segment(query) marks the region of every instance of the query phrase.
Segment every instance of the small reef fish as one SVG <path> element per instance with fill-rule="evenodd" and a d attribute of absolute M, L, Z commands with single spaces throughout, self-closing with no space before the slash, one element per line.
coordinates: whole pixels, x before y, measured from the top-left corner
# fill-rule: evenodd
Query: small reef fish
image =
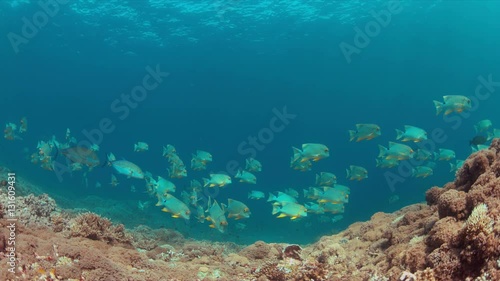
<path fill-rule="evenodd" d="M 243 203 L 239 201 L 232 199 L 228 199 L 228 204 L 226 208 L 227 212 L 228 213 L 227 218 L 235 218 L 236 220 L 249 218 L 251 214 L 250 209 Z"/>
<path fill-rule="evenodd" d="M 299 193 L 294 189 L 290 188 L 286 188 L 288 189 L 285 189 L 284 193 L 285 193 L 295 198 L 298 198 L 299 197 Z"/>
<path fill-rule="evenodd" d="M 202 189 L 202 184 L 197 180 L 194 179 L 190 181 L 190 188 L 194 191 L 201 191 Z"/>
<path fill-rule="evenodd" d="M 443 102 L 433 100 L 436 111 L 436 115 L 438 115 L 444 112 L 444 115 L 447 115 L 453 112 L 460 113 L 467 110 L 470 110 L 471 106 L 471 100 L 468 98 L 464 96 L 460 95 L 446 95 L 448 96 L 443 96 Z"/>
<path fill-rule="evenodd" d="M 365 168 L 360 166 L 350 165 L 348 170 L 347 168 L 346 170 L 347 178 L 350 180 L 356 180 L 360 181 L 364 179 L 368 178 L 368 172 Z"/>
<path fill-rule="evenodd" d="M 4 138 L 8 140 L 14 140 L 16 139 L 21 140 L 23 139 L 16 134 L 17 126 L 16 124 L 12 123 L 8 123 L 7 122 L 6 127 L 4 130 Z"/>
<path fill-rule="evenodd" d="M 95 151 L 99 151 L 100 147 L 96 144 L 92 144 L 90 148 L 91 150 L 97 152 Z"/>
<path fill-rule="evenodd" d="M 91 149 L 84 146 L 75 146 L 59 150 L 65 157 L 73 163 L 79 163 L 87 166 L 90 171 L 95 167 L 100 165 L 100 161 L 96 153 Z"/>
<path fill-rule="evenodd" d="M 231 178 L 229 175 L 223 174 L 210 174 L 210 179 L 204 178 L 203 177 L 204 187 L 213 187 L 217 186 L 219 187 L 223 187 L 227 185 L 232 183 Z"/>
<path fill-rule="evenodd" d="M 129 161 L 125 160 L 116 160 L 116 158 L 111 152 L 108 156 L 108 162 L 115 170 L 117 172 L 130 178 L 144 179 L 144 174 L 141 168 L 135 164 Z"/>
<path fill-rule="evenodd" d="M 307 212 L 317 214 L 323 214 L 325 213 L 324 208 L 317 203 L 313 202 L 307 202 L 305 205 Z"/>
<path fill-rule="evenodd" d="M 395 167 L 399 165 L 399 160 L 394 158 L 388 159 L 383 158 L 381 159 L 375 159 L 376 161 L 376 167 L 381 168 L 391 168 Z"/>
<path fill-rule="evenodd" d="M 68 142 L 71 138 L 71 131 L 68 127 L 66 130 L 65 138 Z"/>
<path fill-rule="evenodd" d="M 252 199 L 257 200 L 265 198 L 265 196 L 264 192 L 253 190 L 248 193 L 248 199 Z"/>
<path fill-rule="evenodd" d="M 404 127 L 404 131 L 397 129 L 396 130 L 397 135 L 396 139 L 404 142 L 411 141 L 416 142 L 420 142 L 424 140 L 427 140 L 427 132 L 424 130 L 415 126 L 405 125 Z"/>
<path fill-rule="evenodd" d="M 381 135 L 381 130 L 379 126 L 375 124 L 356 124 L 356 130 L 349 130 L 349 133 L 350 141 L 356 140 L 356 142 L 359 142 L 365 140 L 370 140 Z"/>
<path fill-rule="evenodd" d="M 435 162 L 430 161 L 426 163 L 422 166 L 426 166 L 432 168 L 430 169 L 435 169 L 437 165 L 437 163 Z"/>
<path fill-rule="evenodd" d="M 312 166 L 312 162 L 308 160 L 303 162 L 301 162 L 301 158 L 295 158 L 292 155 L 290 163 L 290 167 L 294 169 L 302 172 L 306 172 L 311 170 Z"/>
<path fill-rule="evenodd" d="M 398 195 L 394 194 L 395 195 L 391 195 L 388 199 L 388 203 L 391 204 L 395 203 L 395 202 L 399 201 L 400 197 Z"/>
<path fill-rule="evenodd" d="M 167 144 L 166 148 L 164 145 L 163 150 L 163 156 L 168 158 L 170 155 L 175 154 L 176 154 L 176 150 L 175 147 L 169 144 Z"/>
<path fill-rule="evenodd" d="M 319 194 L 318 201 L 318 203 L 324 203 L 331 202 L 329 203 L 339 204 L 348 203 L 348 199 L 349 195 L 342 191 L 336 188 L 333 188 L 325 187 L 323 192 Z"/>
<path fill-rule="evenodd" d="M 198 222 L 203 223 L 204 223 L 205 219 L 206 219 L 205 215 L 205 211 L 201 205 L 198 205 L 196 208 L 196 218 Z"/>
<path fill-rule="evenodd" d="M 170 168 L 167 168 L 167 172 L 168 172 L 170 178 L 183 178 L 187 177 L 187 172 L 186 168 L 183 163 L 179 163 L 177 162 L 171 164 Z"/>
<path fill-rule="evenodd" d="M 406 160 L 412 157 L 414 152 L 412 148 L 406 145 L 393 142 L 389 142 L 389 147 L 387 148 L 381 145 L 379 145 L 379 153 L 378 158 L 393 159 L 402 160 Z"/>
<path fill-rule="evenodd" d="M 472 152 L 473 153 L 477 152 L 478 151 L 487 149 L 490 147 L 487 145 L 477 145 L 475 146 L 471 146 Z"/>
<path fill-rule="evenodd" d="M 316 174 L 316 178 L 315 183 L 317 186 L 333 186 L 336 182 L 337 184 L 337 178 L 335 174 L 327 172 L 320 172 L 322 173 Z"/>
<path fill-rule="evenodd" d="M 309 160 L 316 161 L 329 157 L 329 149 L 326 145 L 322 144 L 314 143 L 304 143 L 306 144 L 302 144 L 302 150 L 299 149 L 295 147 L 292 147 L 293 151 L 293 158 L 295 162 L 295 158 L 301 162 L 305 162 Z"/>
<path fill-rule="evenodd" d="M 320 188 L 316 187 L 310 187 L 307 189 L 303 189 L 303 194 L 304 198 L 312 199 L 313 200 L 317 200 L 322 193 L 323 192 Z"/>
<path fill-rule="evenodd" d="M 134 152 L 141 152 L 148 151 L 149 149 L 149 145 L 147 143 L 143 142 L 139 142 L 135 144 L 134 145 Z"/>
<path fill-rule="evenodd" d="M 425 178 L 431 175 L 433 175 L 433 170 L 431 167 L 425 166 L 417 166 L 412 169 L 412 176 L 418 178 Z"/>
<path fill-rule="evenodd" d="M 111 180 L 110 184 L 114 187 L 116 187 L 119 183 L 115 175 L 113 173 L 111 176 Z"/>
<path fill-rule="evenodd" d="M 257 180 L 255 175 L 247 171 L 243 170 L 239 170 L 234 178 L 239 179 L 239 182 L 252 184 L 256 184 L 256 180 Z"/>
<path fill-rule="evenodd" d="M 491 140 L 495 138 L 500 138 L 500 129 L 493 129 L 493 133 L 489 132 L 488 135 L 488 140 Z"/>
<path fill-rule="evenodd" d="M 27 118 L 26 117 L 22 117 L 20 122 L 19 133 L 25 133 L 27 130 L 28 125 L 27 120 Z"/>
<path fill-rule="evenodd" d="M 476 145 L 480 145 L 484 144 L 488 141 L 488 137 L 480 135 L 477 135 L 469 141 L 469 143 L 471 146 Z"/>
<path fill-rule="evenodd" d="M 456 160 L 456 163 L 455 164 L 451 163 L 449 163 L 450 165 L 450 172 L 454 172 L 460 169 L 463 165 L 465 161 L 463 160 Z"/>
<path fill-rule="evenodd" d="M 210 203 L 211 199 L 209 199 L 208 207 L 209 205 L 209 207 L 207 211 L 210 215 L 205 219 L 211 222 L 210 228 L 216 228 L 219 232 L 224 233 L 226 229 L 228 224 L 227 220 L 225 216 L 225 212 L 217 202 L 215 199 L 212 204 Z"/>
<path fill-rule="evenodd" d="M 325 213 L 337 214 L 344 213 L 345 209 L 344 204 L 340 203 L 337 203 L 328 202 L 320 204 L 323 209 Z"/>
<path fill-rule="evenodd" d="M 480 133 L 483 132 L 488 131 L 492 128 L 493 124 L 492 124 L 491 120 L 485 119 L 486 120 L 482 120 L 475 124 L 474 126 L 476 133 Z"/>
<path fill-rule="evenodd" d="M 276 196 L 271 193 L 269 193 L 269 196 L 267 202 L 274 202 L 279 203 L 288 202 L 292 202 L 297 203 L 297 201 L 294 197 L 287 194 L 283 192 L 278 192 L 278 195 Z"/>
<path fill-rule="evenodd" d="M 297 203 L 291 202 L 281 202 L 278 204 L 274 204 L 273 206 L 272 215 L 279 214 L 276 218 L 290 217 L 292 221 L 293 220 L 303 217 L 307 217 L 307 211 L 306 207 Z"/>
<path fill-rule="evenodd" d="M 98 180 L 95 185 L 95 188 L 101 188 L 102 186 L 102 185 Z"/>
<path fill-rule="evenodd" d="M 413 158 L 419 161 L 426 161 L 432 159 L 434 155 L 433 154 L 433 153 L 427 150 L 423 149 L 417 149 L 415 153 Z"/>
<path fill-rule="evenodd" d="M 262 164 L 257 160 L 253 158 L 247 158 L 245 162 L 246 162 L 245 170 L 249 171 L 250 172 L 261 172 L 262 170 Z"/>
<path fill-rule="evenodd" d="M 195 154 L 192 154 L 191 167 L 193 170 L 198 171 L 205 170 L 208 163 L 212 162 L 212 155 L 209 153 L 205 151 L 199 150 L 197 150 Z"/>
<path fill-rule="evenodd" d="M 334 217 L 333 215 L 332 222 L 333 223 L 335 223 L 343 219 L 343 215 L 335 215 Z"/>
<path fill-rule="evenodd" d="M 162 196 L 166 195 L 168 193 L 172 193 L 176 191 L 176 187 L 175 184 L 168 180 L 160 176 L 158 176 L 158 179 L 154 184 L 155 191 L 157 195 Z"/>
<path fill-rule="evenodd" d="M 171 194 L 167 194 L 163 196 L 159 196 L 159 200 L 163 206 L 162 211 L 171 213 L 173 218 L 182 218 L 186 220 L 190 220 L 190 213 L 191 213 L 188 206 L 183 202 L 172 195 Z"/>
<path fill-rule="evenodd" d="M 438 151 L 435 155 L 435 160 L 444 161 L 449 161 L 453 159 L 455 159 L 455 153 L 453 150 L 447 149 L 439 149 L 439 153 Z"/>

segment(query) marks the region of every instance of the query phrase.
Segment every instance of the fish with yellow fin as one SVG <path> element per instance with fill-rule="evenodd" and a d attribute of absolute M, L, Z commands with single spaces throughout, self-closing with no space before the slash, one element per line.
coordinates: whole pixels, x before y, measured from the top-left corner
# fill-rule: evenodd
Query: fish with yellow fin
<path fill-rule="evenodd" d="M 274 204 L 273 206 L 272 215 L 279 214 L 276 218 L 290 217 L 292 221 L 298 218 L 307 217 L 307 208 L 304 206 L 300 204 L 292 202 L 281 202 L 278 204 Z"/>
<path fill-rule="evenodd" d="M 381 135 L 381 130 L 379 126 L 375 124 L 356 124 L 356 130 L 349 130 L 349 133 L 350 141 L 356 140 L 356 142 L 359 142 L 365 140 L 370 140 L 377 137 Z"/>

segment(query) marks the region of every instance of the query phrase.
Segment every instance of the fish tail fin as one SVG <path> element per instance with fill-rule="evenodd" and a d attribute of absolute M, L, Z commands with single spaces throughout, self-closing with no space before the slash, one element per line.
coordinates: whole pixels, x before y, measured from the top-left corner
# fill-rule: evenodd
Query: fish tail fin
<path fill-rule="evenodd" d="M 356 137 L 356 131 L 353 130 L 349 130 L 349 133 L 350 141 L 353 141 Z"/>
<path fill-rule="evenodd" d="M 379 154 L 378 156 L 379 158 L 384 157 L 387 152 L 388 149 L 385 147 L 381 145 L 379 145 Z"/>
<path fill-rule="evenodd" d="M 438 115 L 442 112 L 443 108 L 443 103 L 438 101 L 434 101 L 436 100 L 432 101 L 434 102 L 434 104 L 436 111 L 436 115 Z"/>
<path fill-rule="evenodd" d="M 378 159 L 375 159 L 376 163 L 376 167 L 379 167 L 381 163 L 382 162 Z"/>
<path fill-rule="evenodd" d="M 280 206 L 278 205 L 273 205 L 272 214 L 273 215 L 277 214 L 280 210 Z"/>
<path fill-rule="evenodd" d="M 269 193 L 269 196 L 267 202 L 270 202 L 275 200 L 276 198 L 276 196 L 271 193 Z"/>
<path fill-rule="evenodd" d="M 204 187 L 207 187 L 209 184 L 209 179 L 205 178 L 203 178 L 203 183 Z"/>
<path fill-rule="evenodd" d="M 346 178 L 349 178 L 350 176 L 350 170 L 348 169 L 346 169 Z"/>
<path fill-rule="evenodd" d="M 487 140 L 489 141 L 493 139 L 494 138 L 494 134 L 490 132 L 487 132 Z"/>
<path fill-rule="evenodd" d="M 305 199 L 306 197 L 307 199 L 308 191 L 307 189 L 303 189 L 303 193 Z"/>
<path fill-rule="evenodd" d="M 398 129 L 395 129 L 397 134 L 396 139 L 399 140 L 403 137 L 404 132 Z"/>
<path fill-rule="evenodd" d="M 302 151 L 299 149 L 295 147 L 292 147 L 293 153 L 292 162 L 294 162 L 301 158 L 302 154 Z"/>
<path fill-rule="evenodd" d="M 113 153 L 109 153 L 107 156 L 108 162 L 111 162 L 116 161 L 116 158 Z"/>
<path fill-rule="evenodd" d="M 451 163 L 449 163 L 450 167 L 450 172 L 453 172 L 455 169 L 455 165 Z"/>

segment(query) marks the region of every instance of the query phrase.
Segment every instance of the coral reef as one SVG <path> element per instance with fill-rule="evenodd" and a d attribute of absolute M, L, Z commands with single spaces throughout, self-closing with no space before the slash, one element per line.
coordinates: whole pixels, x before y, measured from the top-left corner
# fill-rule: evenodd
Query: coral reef
<path fill-rule="evenodd" d="M 456 180 L 441 187 L 433 187 L 426 192 L 426 204 L 417 204 L 406 207 L 392 214 L 375 213 L 369 221 L 352 224 L 348 229 L 332 236 L 325 236 L 312 245 L 302 246 L 258 241 L 243 248 L 233 243 L 217 243 L 185 239 L 179 232 L 167 229 L 152 229 L 142 226 L 126 231 L 122 225 L 114 225 L 107 219 L 92 213 L 76 215 L 57 208 L 54 201 L 46 195 L 19 197 L 20 211 L 17 232 L 16 262 L 15 275 L 8 272 L 6 245 L 8 236 L 5 219 L 0 220 L 0 280 L 170 280 L 201 280 L 276 281 L 385 280 L 500 280 L 500 188 L 500 140 L 496 139 L 489 149 L 480 151 L 470 156 L 456 175 Z M 1 199 L 0 204 L 5 206 L 5 202 Z"/>

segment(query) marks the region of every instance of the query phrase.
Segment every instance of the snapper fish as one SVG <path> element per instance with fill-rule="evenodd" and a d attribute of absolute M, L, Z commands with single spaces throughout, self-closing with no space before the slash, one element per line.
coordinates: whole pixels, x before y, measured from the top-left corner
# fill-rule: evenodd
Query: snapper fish
<path fill-rule="evenodd" d="M 20 123 L 19 129 L 19 133 L 25 133 L 27 130 L 28 122 L 27 124 L 27 119 L 26 117 L 22 117 Z"/>
<path fill-rule="evenodd" d="M 115 175 L 113 173 L 111 176 L 111 180 L 110 184 L 114 187 L 116 187 L 119 183 Z"/>
<path fill-rule="evenodd" d="M 323 192 L 320 188 L 316 187 L 310 187 L 307 189 L 303 189 L 303 194 L 304 198 L 306 198 L 310 199 L 315 200 L 319 199 L 319 197 L 322 193 Z"/>
<path fill-rule="evenodd" d="M 172 195 L 171 194 L 167 194 L 163 196 L 159 196 L 158 195 L 160 204 L 163 206 L 162 211 L 171 213 L 173 218 L 182 218 L 186 220 L 189 220 L 191 211 L 190 211 L 188 206 L 183 202 Z"/>
<path fill-rule="evenodd" d="M 276 196 L 271 193 L 269 193 L 269 196 L 267 202 L 274 202 L 278 203 L 289 202 L 297 202 L 296 198 L 287 194 L 283 192 L 278 192 L 278 195 Z"/>
<path fill-rule="evenodd" d="M 176 151 L 175 147 L 169 144 L 166 145 L 168 146 L 164 146 L 163 149 L 163 156 L 168 158 L 171 155 L 176 153 Z"/>
<path fill-rule="evenodd" d="M 492 127 L 493 126 L 491 120 L 485 119 L 486 120 L 482 120 L 477 123 L 474 126 L 476 133 L 480 133 L 482 132 L 489 131 Z"/>
<path fill-rule="evenodd" d="M 464 96 L 460 95 L 446 95 L 448 96 L 443 96 L 443 102 L 433 100 L 436 111 L 436 115 L 440 115 L 439 114 L 444 112 L 444 115 L 447 115 L 453 112 L 460 113 L 464 111 L 472 109 L 471 108 L 471 100 L 468 98 Z"/>
<path fill-rule="evenodd" d="M 417 150 L 415 153 L 413 158 L 419 161 L 426 161 L 432 159 L 434 155 L 433 154 L 433 153 L 427 150 L 423 149 L 417 149 Z"/>
<path fill-rule="evenodd" d="M 291 157 L 290 167 L 294 169 L 302 172 L 306 172 L 311 170 L 312 166 L 312 162 L 308 160 L 303 162 L 301 162 L 301 158 L 294 158 L 294 156 Z"/>
<path fill-rule="evenodd" d="M 345 208 L 344 205 L 345 204 L 339 203 L 326 202 L 319 205 L 323 208 L 323 209 L 325 213 L 337 214 L 344 213 Z"/>
<path fill-rule="evenodd" d="M 272 215 L 279 214 L 276 218 L 290 217 L 292 221 L 293 220 L 303 217 L 307 217 L 307 208 L 304 206 L 300 204 L 292 202 L 281 202 L 278 204 L 274 204 L 273 206 Z"/>
<path fill-rule="evenodd" d="M 297 160 L 300 162 L 305 162 L 310 160 L 314 161 L 318 161 L 325 158 L 329 157 L 329 149 L 326 145 L 322 144 L 314 143 L 304 143 L 306 144 L 302 144 L 302 150 L 299 149 L 295 147 L 292 147 L 293 151 L 293 157 L 294 161 Z"/>
<path fill-rule="evenodd" d="M 141 168 L 135 164 L 129 161 L 125 160 L 116 160 L 116 158 L 111 152 L 108 156 L 108 162 L 118 173 L 126 176 L 130 178 L 144 179 L 144 174 Z"/>
<path fill-rule="evenodd" d="M 431 167 L 425 166 L 416 166 L 416 167 L 412 169 L 412 177 L 421 178 L 425 178 L 431 175 L 433 175 L 433 170 Z"/>
<path fill-rule="evenodd" d="M 245 162 L 246 162 L 245 170 L 249 171 L 250 172 L 261 172 L 262 170 L 262 164 L 257 160 L 253 158 L 247 158 Z"/>
<path fill-rule="evenodd" d="M 192 154 L 191 167 L 193 170 L 198 171 L 205 170 L 208 163 L 212 162 L 212 155 L 206 151 L 198 150 L 197 149 L 196 154 Z"/>
<path fill-rule="evenodd" d="M 324 209 L 320 204 L 313 202 L 307 202 L 305 205 L 307 212 L 317 214 L 323 214 L 325 213 Z"/>
<path fill-rule="evenodd" d="M 317 186 L 333 186 L 336 182 L 337 184 L 337 178 L 335 174 L 327 172 L 322 172 L 318 174 L 316 174 L 316 180 L 315 182 Z"/>
<path fill-rule="evenodd" d="M 493 133 L 489 132 L 488 133 L 488 141 L 489 141 L 495 138 L 500 138 L 500 129 L 493 129 Z"/>
<path fill-rule="evenodd" d="M 396 129 L 397 136 L 396 139 L 404 142 L 411 141 L 416 142 L 420 142 L 424 140 L 427 140 L 427 132 L 424 130 L 415 126 L 405 125 L 404 127 L 404 131 L 403 131 Z"/>
<path fill-rule="evenodd" d="M 347 178 L 350 180 L 356 180 L 360 181 L 364 179 L 368 178 L 368 172 L 365 168 L 360 166 L 350 165 L 348 170 L 347 168 L 346 170 Z"/>
<path fill-rule="evenodd" d="M 283 192 L 295 198 L 298 198 L 299 196 L 299 192 L 292 188 L 286 188 L 288 189 L 284 189 L 286 190 Z"/>
<path fill-rule="evenodd" d="M 67 148 L 59 150 L 62 154 L 69 160 L 73 163 L 79 163 L 88 167 L 89 170 L 91 170 L 95 167 L 100 165 L 100 161 L 95 151 L 91 149 L 84 146 L 75 146 Z"/>
<path fill-rule="evenodd" d="M 469 145 L 480 145 L 484 144 L 488 141 L 488 137 L 480 135 L 477 135 L 469 141 Z"/>
<path fill-rule="evenodd" d="M 356 140 L 356 142 L 359 142 L 365 140 L 370 140 L 381 135 L 381 130 L 379 126 L 375 124 L 356 124 L 356 130 L 349 130 L 350 141 Z"/>
<path fill-rule="evenodd" d="M 160 176 L 158 176 L 158 180 L 155 182 L 154 183 L 155 193 L 158 195 L 163 196 L 168 193 L 172 193 L 176 191 L 176 187 L 175 184 L 168 180 Z"/>
<path fill-rule="evenodd" d="M 453 159 L 455 159 L 455 153 L 453 150 L 447 149 L 439 149 L 439 153 L 438 151 L 435 155 L 435 160 L 444 161 L 449 161 Z"/>
<path fill-rule="evenodd" d="M 487 149 L 490 147 L 487 145 L 477 145 L 475 146 L 471 146 L 472 152 L 473 153 L 477 152 L 478 151 Z"/>
<path fill-rule="evenodd" d="M 167 172 L 168 172 L 170 178 L 182 178 L 187 177 L 187 172 L 186 168 L 183 163 L 180 163 L 176 162 L 172 164 L 171 164 L 170 168 L 167 168 Z"/>
<path fill-rule="evenodd" d="M 375 159 L 376 161 L 376 167 L 381 168 L 391 168 L 395 167 L 399 165 L 399 160 L 394 158 L 388 159 L 383 158 L 381 159 Z"/>
<path fill-rule="evenodd" d="M 139 152 L 148 151 L 149 149 L 149 145 L 147 143 L 143 142 L 139 142 L 135 144 L 134 145 L 134 152 Z"/>
<path fill-rule="evenodd" d="M 251 214 L 251 213 L 248 207 L 243 203 L 239 201 L 232 199 L 228 199 L 228 204 L 226 208 L 228 214 L 227 217 L 230 218 L 235 218 L 236 220 L 249 218 Z"/>
<path fill-rule="evenodd" d="M 450 172 L 455 172 L 460 169 L 463 165 L 465 161 L 463 160 L 456 160 L 456 163 L 455 164 L 451 163 L 449 163 L 450 165 Z"/>
<path fill-rule="evenodd" d="M 227 185 L 232 183 L 231 178 L 229 175 L 223 174 L 210 174 L 210 179 L 204 178 L 203 177 L 204 187 L 213 187 L 217 186 L 219 187 L 223 187 Z"/>
<path fill-rule="evenodd" d="M 406 160 L 412 157 L 414 152 L 412 148 L 406 145 L 393 142 L 389 142 L 389 147 L 387 148 L 381 145 L 379 145 L 379 153 L 378 158 L 393 159 L 402 160 Z"/>
<path fill-rule="evenodd" d="M 248 199 L 253 199 L 257 200 L 265 198 L 265 196 L 264 192 L 253 190 L 248 193 Z"/>
<path fill-rule="evenodd" d="M 334 187 L 334 188 L 325 187 L 323 192 L 319 194 L 318 201 L 318 203 L 324 203 L 331 202 L 329 203 L 339 204 L 348 203 L 348 199 L 349 195 L 342 191 Z"/>
<path fill-rule="evenodd" d="M 225 214 L 225 210 L 218 204 L 216 200 L 215 199 L 211 205 L 211 198 L 209 198 L 209 202 L 208 205 L 209 207 L 207 211 L 210 215 L 206 217 L 206 220 L 210 221 L 211 223 L 210 227 L 213 228 L 217 229 L 219 232 L 224 233 L 228 225 L 227 218 L 226 220 Z"/>
<path fill-rule="evenodd" d="M 256 180 L 257 180 L 255 175 L 247 171 L 243 170 L 239 170 L 234 178 L 239 179 L 239 181 L 243 183 L 256 184 Z"/>

